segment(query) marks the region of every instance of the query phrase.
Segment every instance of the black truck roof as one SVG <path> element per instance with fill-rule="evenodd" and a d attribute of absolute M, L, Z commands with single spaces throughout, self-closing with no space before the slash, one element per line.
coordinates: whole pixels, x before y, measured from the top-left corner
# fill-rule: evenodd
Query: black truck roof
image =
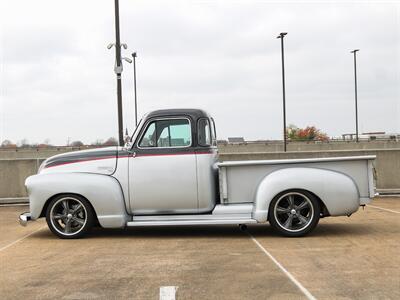
<path fill-rule="evenodd" d="M 178 116 L 183 115 L 188 116 L 195 120 L 199 119 L 197 118 L 205 117 L 209 118 L 210 116 L 206 111 L 199 109 L 165 109 L 161 110 L 156 110 L 151 112 L 147 114 L 146 118 L 157 117 L 174 116 Z"/>

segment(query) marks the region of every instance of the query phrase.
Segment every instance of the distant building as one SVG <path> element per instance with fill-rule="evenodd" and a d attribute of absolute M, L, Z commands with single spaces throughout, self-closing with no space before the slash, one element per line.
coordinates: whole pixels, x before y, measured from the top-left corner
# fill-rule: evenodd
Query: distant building
<path fill-rule="evenodd" d="M 228 137 L 228 142 L 231 143 L 244 143 L 245 141 L 243 137 Z"/>
<path fill-rule="evenodd" d="M 396 133 L 376 132 L 367 132 L 359 134 L 359 139 L 372 141 L 375 140 L 392 140 L 399 141 L 400 139 L 400 133 Z M 347 134 L 342 134 L 342 139 L 345 140 L 355 140 L 357 134 L 353 133 L 345 133 Z"/>

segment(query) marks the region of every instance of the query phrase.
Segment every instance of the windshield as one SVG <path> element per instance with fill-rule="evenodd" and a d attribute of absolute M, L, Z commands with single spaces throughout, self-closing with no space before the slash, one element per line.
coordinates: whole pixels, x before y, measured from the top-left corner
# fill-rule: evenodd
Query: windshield
<path fill-rule="evenodd" d="M 144 118 L 140 119 L 140 120 L 133 133 L 130 140 L 131 144 L 133 140 L 133 139 L 135 136 L 138 130 L 138 128 L 142 127 L 141 126 L 141 124 Z"/>

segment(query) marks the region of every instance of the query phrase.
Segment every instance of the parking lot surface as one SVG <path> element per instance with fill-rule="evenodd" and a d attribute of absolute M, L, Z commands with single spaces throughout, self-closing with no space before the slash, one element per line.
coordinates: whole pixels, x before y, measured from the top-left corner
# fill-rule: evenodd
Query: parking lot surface
<path fill-rule="evenodd" d="M 400 299 L 400 198 L 376 198 L 365 210 L 361 209 L 350 218 L 344 217 L 322 219 L 319 225 L 311 235 L 301 238 L 282 238 L 267 225 L 249 226 L 247 231 L 240 231 L 237 226 L 222 226 L 137 228 L 122 230 L 95 229 L 86 238 L 78 240 L 62 240 L 52 235 L 43 219 L 31 223 L 26 227 L 21 227 L 16 221 L 18 214 L 28 210 L 27 206 L 0 207 L 0 299 L 31 298 L 36 299 L 159 299 L 160 287 L 177 286 L 176 299 L 381 299 Z"/>

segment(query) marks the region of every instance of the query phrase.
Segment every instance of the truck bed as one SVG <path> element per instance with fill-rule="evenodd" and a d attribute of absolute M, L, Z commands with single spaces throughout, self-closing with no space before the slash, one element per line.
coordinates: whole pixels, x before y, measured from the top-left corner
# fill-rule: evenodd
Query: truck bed
<path fill-rule="evenodd" d="M 278 170 L 288 168 L 312 168 L 329 170 L 349 176 L 355 183 L 359 191 L 360 204 L 374 196 L 373 171 L 372 162 L 377 156 L 354 156 L 350 157 L 337 157 L 321 158 L 299 159 L 271 160 L 228 161 L 221 162 L 217 163 L 219 170 L 220 200 L 222 204 L 254 202 L 255 194 L 260 183 L 265 177 Z M 302 188 L 300 184 L 298 188 Z"/>

